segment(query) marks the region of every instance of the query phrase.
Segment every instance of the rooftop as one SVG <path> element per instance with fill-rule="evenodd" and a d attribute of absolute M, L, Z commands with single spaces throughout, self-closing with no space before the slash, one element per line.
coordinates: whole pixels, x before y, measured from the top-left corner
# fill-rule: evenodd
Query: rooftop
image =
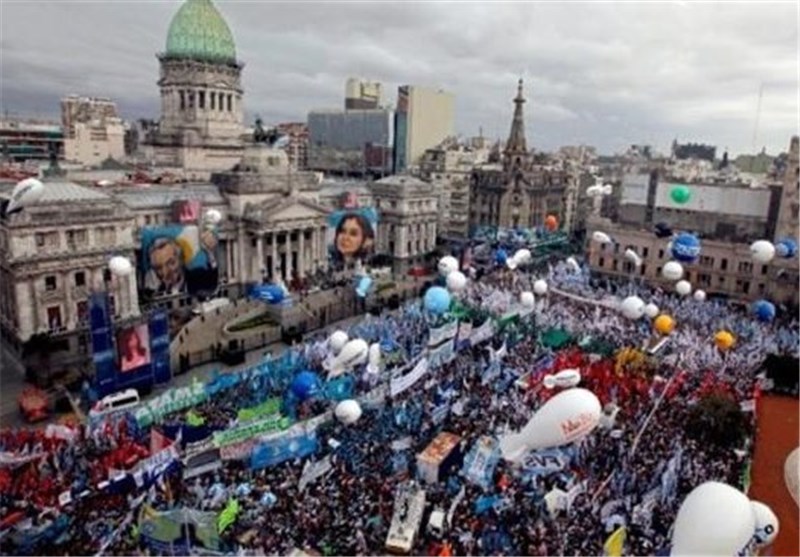
<path fill-rule="evenodd" d="M 86 187 L 70 182 L 56 182 L 44 181 L 44 193 L 37 205 L 46 204 L 51 204 L 67 202 L 94 201 L 106 201 L 112 199 L 109 195 L 96 189 Z M 7 184 L 0 184 L 0 195 L 6 197 L 10 196 L 15 184 L 11 183 Z"/>
<path fill-rule="evenodd" d="M 184 200 L 198 200 L 205 204 L 211 205 L 224 204 L 225 200 L 217 187 L 211 184 L 190 184 L 185 187 L 153 185 L 145 188 L 130 187 L 118 188 L 113 188 L 113 196 L 119 199 L 127 206 L 132 209 L 137 209 L 169 207 L 173 201 Z"/>

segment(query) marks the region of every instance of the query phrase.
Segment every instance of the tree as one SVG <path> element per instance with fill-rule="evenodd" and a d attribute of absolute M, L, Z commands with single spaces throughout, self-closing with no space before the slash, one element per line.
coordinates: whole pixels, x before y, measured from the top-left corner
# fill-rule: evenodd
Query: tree
<path fill-rule="evenodd" d="M 721 447 L 739 447 L 748 432 L 748 421 L 735 400 L 729 396 L 715 393 L 701 398 L 695 406 L 690 409 L 687 419 L 687 434 L 692 438 L 696 439 L 704 444 L 709 444 Z"/>

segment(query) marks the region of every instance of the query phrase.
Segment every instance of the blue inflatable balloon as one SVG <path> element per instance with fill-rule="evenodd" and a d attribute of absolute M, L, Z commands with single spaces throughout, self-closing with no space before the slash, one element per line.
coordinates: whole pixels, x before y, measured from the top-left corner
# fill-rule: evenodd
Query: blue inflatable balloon
<path fill-rule="evenodd" d="M 775 246 L 777 255 L 782 258 L 792 258 L 796 256 L 798 252 L 798 246 L 796 241 L 790 238 L 784 238 L 778 242 Z"/>
<path fill-rule="evenodd" d="M 283 290 L 280 286 L 272 284 L 262 285 L 254 287 L 251 292 L 251 297 L 265 302 L 271 304 L 277 304 L 284 300 L 285 294 Z"/>
<path fill-rule="evenodd" d="M 495 254 L 495 261 L 500 265 L 505 265 L 508 258 L 508 256 L 507 252 L 503 249 L 498 249 Z"/>
<path fill-rule="evenodd" d="M 364 276 L 359 279 L 355 290 L 358 297 L 365 298 L 373 282 L 372 278 L 368 276 Z"/>
<path fill-rule="evenodd" d="M 771 322 L 775 318 L 776 312 L 775 306 L 771 302 L 762 299 L 755 302 L 752 307 L 753 312 L 759 321 L 764 322 Z"/>
<path fill-rule="evenodd" d="M 315 373 L 308 371 L 303 371 L 293 378 L 290 388 L 294 396 L 302 401 L 314 396 L 319 390 L 319 379 Z"/>
<path fill-rule="evenodd" d="M 701 249 L 700 240 L 693 234 L 683 232 L 677 235 L 671 242 L 671 251 L 674 259 L 681 262 L 692 262 L 698 259 Z"/>
<path fill-rule="evenodd" d="M 424 297 L 424 308 L 435 315 L 440 315 L 445 313 L 449 309 L 451 301 L 451 295 L 446 289 L 438 286 L 434 286 L 429 288 Z"/>

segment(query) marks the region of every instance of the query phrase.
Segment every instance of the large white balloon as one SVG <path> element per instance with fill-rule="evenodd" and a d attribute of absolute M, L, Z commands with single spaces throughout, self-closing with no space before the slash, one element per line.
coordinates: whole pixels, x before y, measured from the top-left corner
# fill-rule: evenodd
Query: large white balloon
<path fill-rule="evenodd" d="M 347 342 L 336 357 L 329 364 L 329 379 L 342 374 L 350 370 L 355 366 L 363 364 L 367 362 L 369 353 L 369 347 L 366 341 L 362 339 L 354 339 Z"/>
<path fill-rule="evenodd" d="M 762 263 L 767 263 L 774 258 L 776 251 L 775 246 L 770 242 L 766 240 L 759 240 L 750 245 L 750 251 L 752 258 L 756 261 Z"/>
<path fill-rule="evenodd" d="M 349 336 L 345 331 L 338 330 L 331 334 L 328 342 L 331 349 L 334 354 L 338 354 L 349 340 Z"/>
<path fill-rule="evenodd" d="M 784 464 L 784 478 L 786 487 L 792 497 L 797 505 L 800 506 L 800 447 L 796 447 L 787 457 Z"/>
<path fill-rule="evenodd" d="M 205 222 L 209 224 L 216 225 L 220 223 L 222 219 L 222 215 L 220 211 L 216 209 L 208 209 L 205 213 L 204 218 Z"/>
<path fill-rule="evenodd" d="M 684 500 L 676 516 L 672 537 L 672 555 L 686 556 L 695 555 L 736 555 L 747 546 L 755 530 L 755 514 L 749 499 L 741 492 L 726 484 L 717 482 L 705 482 L 694 489 Z"/>
<path fill-rule="evenodd" d="M 707 296 L 705 291 L 703 290 L 696 290 L 693 295 L 694 299 L 699 302 L 702 302 L 706 300 Z"/>
<path fill-rule="evenodd" d="M 600 184 L 594 184 L 596 185 L 589 186 L 586 191 L 586 194 L 591 197 L 601 197 L 604 193 L 604 187 Z"/>
<path fill-rule="evenodd" d="M 637 320 L 641 318 L 645 315 L 645 304 L 643 300 L 637 296 L 630 296 L 623 300 L 619 307 L 622 314 L 627 318 L 633 320 Z"/>
<path fill-rule="evenodd" d="M 531 251 L 525 248 L 521 248 L 515 253 L 513 257 L 520 265 L 528 263 L 531 261 L 532 257 Z"/>
<path fill-rule="evenodd" d="M 554 375 L 549 374 L 544 377 L 543 382 L 544 386 L 548 389 L 551 389 L 555 387 L 566 388 L 575 387 L 580 383 L 581 377 L 580 371 L 577 369 L 567 369 L 559 372 Z"/>
<path fill-rule="evenodd" d="M 459 265 L 458 261 L 455 257 L 447 255 L 441 258 L 438 263 L 438 270 L 441 275 L 446 277 L 452 272 L 459 270 Z"/>
<path fill-rule="evenodd" d="M 546 402 L 536 413 L 520 432 L 507 435 L 501 439 L 500 446 L 504 459 L 515 462 L 530 450 L 544 449 L 567 444 L 580 440 L 594 430 L 598 424 L 602 411 L 600 401 L 592 392 L 582 388 L 572 388 L 559 393 Z"/>
<path fill-rule="evenodd" d="M 613 187 L 611 184 L 607 184 L 603 186 L 602 191 L 603 195 L 609 195 L 613 193 Z"/>
<path fill-rule="evenodd" d="M 650 303 L 645 306 L 644 311 L 645 315 L 650 318 L 654 318 L 658 316 L 660 312 L 660 310 L 657 305 L 653 304 L 654 303 Z"/>
<path fill-rule="evenodd" d="M 529 309 L 534 307 L 535 301 L 534 294 L 529 291 L 523 291 L 520 295 L 520 301 L 523 306 L 524 307 Z"/>
<path fill-rule="evenodd" d="M 114 256 L 109 261 L 109 269 L 113 275 L 120 277 L 130 275 L 133 271 L 133 266 L 128 258 L 121 256 Z"/>
<path fill-rule="evenodd" d="M 368 367 L 371 368 L 371 371 L 378 371 L 381 364 L 381 349 L 379 343 L 374 343 L 369 346 L 368 359 Z"/>
<path fill-rule="evenodd" d="M 541 296 L 546 294 L 548 290 L 547 282 L 543 279 L 539 279 L 534 282 L 533 286 L 533 290 L 535 294 Z"/>
<path fill-rule="evenodd" d="M 692 287 L 689 282 L 685 280 L 680 280 L 682 281 L 677 282 L 675 286 L 677 293 L 681 296 L 687 296 L 692 292 Z"/>
<path fill-rule="evenodd" d="M 581 270 L 580 266 L 577 261 L 573 257 L 569 257 L 568 259 L 567 257 L 566 263 L 568 267 L 571 271 L 578 272 Z"/>
<path fill-rule="evenodd" d="M 10 202 L 6 208 L 6 214 L 10 214 L 14 211 L 31 205 L 39 201 L 43 195 L 45 190 L 43 183 L 35 178 L 27 178 L 17 183 L 12 190 Z"/>
<path fill-rule="evenodd" d="M 362 410 L 358 402 L 355 400 L 349 399 L 351 400 L 344 400 L 338 403 L 334 412 L 337 419 L 342 423 L 346 425 L 350 425 L 358 421 L 362 414 Z"/>
<path fill-rule="evenodd" d="M 514 270 L 517 268 L 520 263 L 515 257 L 511 257 L 506 260 L 506 264 L 509 269 Z"/>
<path fill-rule="evenodd" d="M 634 264 L 635 267 L 639 267 L 642 265 L 642 261 L 638 254 L 633 250 L 629 248 L 625 250 L 624 256 L 627 260 Z"/>
<path fill-rule="evenodd" d="M 775 540 L 778 534 L 780 525 L 777 517 L 770 507 L 758 501 L 751 501 L 755 515 L 755 527 L 754 540 L 756 547 L 762 547 L 771 545 Z"/>
<path fill-rule="evenodd" d="M 683 276 L 684 272 L 683 266 L 679 263 L 675 261 L 668 261 L 664 266 L 662 270 L 662 276 L 666 279 L 672 281 L 676 281 L 680 280 Z"/>
<path fill-rule="evenodd" d="M 604 244 L 610 243 L 612 241 L 610 237 L 605 233 L 600 231 L 595 231 L 592 236 L 593 240 L 599 243 Z"/>
<path fill-rule="evenodd" d="M 447 287 L 450 291 L 455 292 L 459 292 L 466 288 L 467 284 L 467 278 L 462 272 L 458 271 L 453 271 L 448 274 L 446 280 Z"/>

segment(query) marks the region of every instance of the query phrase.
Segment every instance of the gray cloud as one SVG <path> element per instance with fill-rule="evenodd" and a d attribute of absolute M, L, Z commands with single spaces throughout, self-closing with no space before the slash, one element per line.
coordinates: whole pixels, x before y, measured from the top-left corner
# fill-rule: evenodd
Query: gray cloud
<path fill-rule="evenodd" d="M 458 132 L 473 136 L 481 126 L 487 135 L 504 138 L 508 131 L 518 76 L 526 78 L 526 120 L 529 144 L 544 151 L 564 144 L 585 143 L 595 145 L 603 152 L 619 151 L 632 143 L 649 142 L 664 150 L 673 139 L 710 142 L 735 153 L 751 151 L 759 86 L 765 84 L 757 145 L 773 153 L 787 149 L 789 136 L 798 130 L 798 8 L 795 2 L 712 3 L 694 2 L 650 3 L 445 3 L 423 2 L 367 3 L 241 2 L 219 0 L 217 4 L 235 34 L 238 55 L 245 63 L 244 80 L 248 118 L 258 113 L 270 122 L 303 120 L 310 109 L 342 106 L 345 79 L 358 75 L 384 82 L 388 101 L 393 103 L 397 85 L 416 84 L 444 88 L 456 94 Z M 180 1 L 0 2 L 0 90 L 3 110 L 23 115 L 58 116 L 58 99 L 70 92 L 114 97 L 126 117 L 158 116 L 157 52 L 163 50 L 169 23 Z"/>

